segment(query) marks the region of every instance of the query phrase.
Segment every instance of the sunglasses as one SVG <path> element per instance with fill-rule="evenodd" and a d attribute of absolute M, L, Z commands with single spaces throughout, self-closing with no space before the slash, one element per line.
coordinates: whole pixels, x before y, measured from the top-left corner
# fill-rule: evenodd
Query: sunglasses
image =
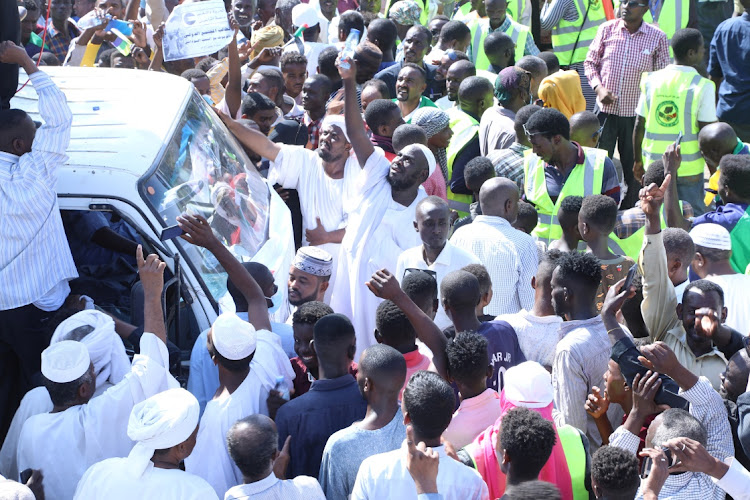
<path fill-rule="evenodd" d="M 623 2 L 623 5 L 625 5 L 631 8 L 634 7 L 649 7 L 649 3 L 643 3 L 636 1 L 630 1 L 626 2 Z"/>
<path fill-rule="evenodd" d="M 595 133 L 593 133 L 591 137 L 600 137 L 603 132 L 604 126 L 603 124 Z"/>
<path fill-rule="evenodd" d="M 435 271 L 423 269 L 415 268 L 406 268 L 404 271 L 404 278 L 410 274 L 415 273 L 424 273 L 428 275 L 434 279 L 437 283 L 437 274 Z"/>
<path fill-rule="evenodd" d="M 531 140 L 534 136 L 546 134 L 546 132 L 529 132 L 525 124 L 523 126 L 523 130 L 528 139 Z"/>

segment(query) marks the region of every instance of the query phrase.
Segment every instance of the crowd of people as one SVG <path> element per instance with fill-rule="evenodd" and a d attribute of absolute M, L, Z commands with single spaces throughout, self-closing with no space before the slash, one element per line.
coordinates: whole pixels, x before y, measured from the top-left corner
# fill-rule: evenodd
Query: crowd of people
<path fill-rule="evenodd" d="M 219 52 L 180 61 L 165 55 L 172 9 L 190 0 L 7 0 L 0 14 L 0 498 L 17 499 L 440 499 L 750 499 L 750 295 L 750 144 L 750 2 L 678 0 L 581 1 L 431 0 L 226 0 L 231 42 Z M 218 209 L 210 217 L 186 212 L 176 218 L 185 244 L 199 247 L 227 276 L 225 301 L 235 303 L 194 339 L 189 359 L 181 359 L 162 306 L 168 257 L 133 233 L 116 231 L 109 216 L 60 213 L 55 185 L 69 148 L 73 116 L 64 93 L 43 69 L 57 65 L 168 73 L 189 81 L 244 150 L 246 171 L 258 171 L 290 210 L 296 253 L 287 274 L 288 317 L 279 317 L 274 301 L 277 290 L 270 268 L 235 253 L 240 236 L 219 229 L 238 199 L 237 179 L 211 185 Z M 80 246 L 101 251 L 99 264 L 125 257 L 142 289 L 135 325 L 70 289 L 82 270 Z M 12 105 L 21 68 L 37 95 L 40 123 Z M 111 31 L 111 19 L 127 21 L 131 35 Z M 174 377 L 181 360 L 190 365 L 187 381 Z M 538 27 L 551 32 L 551 45 L 539 36 Z"/>

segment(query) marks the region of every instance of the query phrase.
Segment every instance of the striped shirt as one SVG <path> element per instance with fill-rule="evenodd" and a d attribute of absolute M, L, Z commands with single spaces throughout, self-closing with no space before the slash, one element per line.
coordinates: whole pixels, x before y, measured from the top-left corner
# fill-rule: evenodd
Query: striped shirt
<path fill-rule="evenodd" d="M 69 248 L 58 207 L 56 190 L 57 171 L 68 159 L 65 153 L 69 143 L 72 115 L 65 96 L 45 73 L 38 71 L 29 76 L 38 96 L 38 110 L 45 124 L 37 132 L 30 152 L 20 157 L 0 151 L 0 221 L 0 242 L 0 284 L 0 310 L 8 310 L 43 301 L 45 310 L 56 310 L 68 294 L 67 281 L 78 276 Z M 49 300 L 48 294 L 54 295 L 53 300 Z"/>
<path fill-rule="evenodd" d="M 484 312 L 493 316 L 516 313 L 523 309 L 531 310 L 534 300 L 534 291 L 531 286 L 531 278 L 535 276 L 538 265 L 537 248 L 531 236 L 512 227 L 508 221 L 497 216 L 478 215 L 473 222 L 457 230 L 450 240 L 454 245 L 475 255 L 487 269 L 493 284 L 493 297 Z"/>
<path fill-rule="evenodd" d="M 552 0 L 552 2 L 546 3 L 541 11 L 540 20 L 540 26 L 542 30 L 551 31 L 562 20 L 570 22 L 575 22 L 579 16 L 574 0 Z"/>

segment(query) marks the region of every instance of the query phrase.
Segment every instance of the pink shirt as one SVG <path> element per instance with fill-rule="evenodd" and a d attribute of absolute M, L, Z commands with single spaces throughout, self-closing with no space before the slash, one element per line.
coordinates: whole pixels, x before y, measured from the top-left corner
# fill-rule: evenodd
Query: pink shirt
<path fill-rule="evenodd" d="M 481 433 L 494 424 L 501 415 L 500 395 L 492 389 L 487 389 L 479 395 L 462 401 L 459 407 L 454 414 L 450 424 L 443 434 L 444 439 L 450 442 L 457 450 L 469 444 Z"/>
<path fill-rule="evenodd" d="M 402 394 L 412 374 L 421 370 L 436 371 L 436 370 L 430 358 L 424 355 L 417 349 L 403 355 L 406 362 L 406 376 L 404 385 L 399 394 L 399 401 L 401 401 Z"/>
<path fill-rule="evenodd" d="M 434 171 L 422 185 L 428 195 L 432 195 L 437 196 L 447 201 L 447 191 L 446 182 L 442 173 L 442 171 L 439 165 L 437 165 Z"/>

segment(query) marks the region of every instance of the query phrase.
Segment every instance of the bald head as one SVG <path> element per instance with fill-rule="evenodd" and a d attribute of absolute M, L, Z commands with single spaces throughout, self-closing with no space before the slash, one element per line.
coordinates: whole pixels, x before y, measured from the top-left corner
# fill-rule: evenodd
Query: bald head
<path fill-rule="evenodd" d="M 269 474 L 277 452 L 278 433 L 274 422 L 267 416 L 260 414 L 253 414 L 235 423 L 228 432 L 226 437 L 229 454 L 243 475 L 245 482 L 249 482 L 264 478 Z"/>
<path fill-rule="evenodd" d="M 598 117 L 592 111 L 583 111 L 572 115 L 569 121 L 570 125 L 570 132 L 571 140 L 578 142 L 581 146 L 590 147 L 596 147 L 599 138 L 597 132 L 600 126 Z"/>
<path fill-rule="evenodd" d="M 732 154 L 735 148 L 738 144 L 738 139 L 736 134 L 732 127 L 728 124 L 723 122 L 716 122 L 705 126 L 700 131 L 698 137 L 700 150 L 703 154 L 707 164 L 712 168 L 716 168 L 722 157 L 728 154 Z"/>
<path fill-rule="evenodd" d="M 501 177 L 496 177 L 486 181 L 482 186 L 479 195 L 480 206 L 482 207 L 482 213 L 485 215 L 502 217 L 511 223 L 515 222 L 518 212 L 519 190 L 517 184 L 509 179 Z"/>

